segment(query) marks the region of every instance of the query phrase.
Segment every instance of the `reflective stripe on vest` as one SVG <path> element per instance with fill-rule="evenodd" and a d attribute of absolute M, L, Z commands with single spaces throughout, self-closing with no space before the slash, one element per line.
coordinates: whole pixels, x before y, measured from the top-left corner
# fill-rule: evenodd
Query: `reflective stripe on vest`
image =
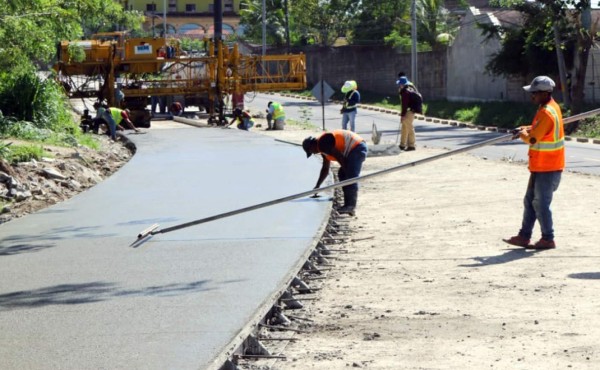
<path fill-rule="evenodd" d="M 330 133 L 333 134 L 335 139 L 335 147 L 338 151 L 342 153 L 343 157 L 348 157 L 349 153 L 362 142 L 365 141 L 359 136 L 352 131 L 340 130 L 334 130 Z M 337 159 L 329 154 L 325 154 L 326 158 L 331 161 L 337 161 Z"/>
<path fill-rule="evenodd" d="M 284 117 L 285 115 L 285 114 L 280 103 L 277 103 L 275 102 L 270 105 L 274 108 L 273 115 L 273 119 L 276 120 Z"/>
<path fill-rule="evenodd" d="M 529 146 L 529 170 L 535 172 L 543 172 L 558 171 L 564 169 L 564 131 L 560 114 L 555 103 L 550 103 L 540 108 L 546 111 L 552 116 L 553 124 L 553 130 L 547 134 L 538 142 Z M 538 124 L 539 120 L 537 120 L 533 123 L 533 127 Z"/>
<path fill-rule="evenodd" d="M 356 89 L 355 91 L 354 89 L 350 94 L 348 98 L 344 103 L 346 109 L 353 109 L 357 107 L 357 104 L 351 105 L 346 104 L 349 102 L 353 95 L 357 93 Z"/>

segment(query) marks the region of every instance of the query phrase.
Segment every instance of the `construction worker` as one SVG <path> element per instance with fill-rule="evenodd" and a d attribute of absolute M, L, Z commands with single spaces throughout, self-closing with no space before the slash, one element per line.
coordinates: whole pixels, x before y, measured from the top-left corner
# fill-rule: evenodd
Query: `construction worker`
<path fill-rule="evenodd" d="M 357 89 L 357 85 L 356 81 L 346 81 L 340 90 L 345 94 L 344 98 L 343 105 L 340 112 L 342 113 L 342 129 L 347 131 L 348 127 L 348 123 L 350 123 L 350 131 L 356 132 L 355 125 L 355 120 L 357 112 L 357 107 L 360 102 L 360 94 Z"/>
<path fill-rule="evenodd" d="M 268 107 L 266 111 L 267 113 L 267 124 L 268 126 L 266 130 L 283 130 L 285 125 L 285 113 L 280 103 L 270 101 L 268 103 Z"/>
<path fill-rule="evenodd" d="M 184 109 L 181 103 L 177 101 L 175 101 L 170 105 L 169 110 L 172 116 L 181 116 L 184 110 Z"/>
<path fill-rule="evenodd" d="M 401 133 L 399 146 L 400 150 L 412 151 L 416 149 L 415 142 L 416 144 L 416 139 L 414 127 L 414 117 L 415 113 L 422 113 L 422 105 L 418 107 L 412 103 L 416 100 L 414 96 L 419 94 L 415 86 L 404 76 L 403 76 L 398 79 L 397 84 L 399 87 L 399 91 L 401 103 Z"/>
<path fill-rule="evenodd" d="M 554 80 L 546 76 L 537 76 L 531 84 L 523 87 L 525 91 L 530 93 L 532 102 L 538 106 L 538 110 L 530 126 L 519 127 L 518 132 L 520 139 L 529 145 L 529 167 L 530 175 L 526 193 L 524 199 L 524 209 L 521 228 L 518 235 L 503 240 L 509 244 L 531 249 L 551 249 L 555 247 L 552 213 L 550 207 L 554 193 L 558 188 L 565 163 L 564 132 L 563 122 L 561 109 L 552 97 L 552 92 L 555 86 Z M 536 219 L 539 223 L 541 231 L 541 239 L 533 245 L 529 245 Z"/>
<path fill-rule="evenodd" d="M 101 116 L 108 125 L 111 139 L 116 141 L 116 131 L 126 129 L 120 124 L 124 124 L 128 129 L 132 129 L 136 132 L 140 132 L 131 121 L 129 117 L 130 112 L 128 108 L 124 110 L 115 107 L 105 108 L 105 109 L 101 114 Z"/>
<path fill-rule="evenodd" d="M 236 107 L 233 112 L 232 120 L 225 126 L 222 128 L 227 128 L 233 124 L 233 123 L 237 122 L 237 128 L 239 129 L 248 131 L 252 127 L 254 126 L 254 122 L 249 112 L 250 111 L 243 111 L 240 107 Z"/>
<path fill-rule="evenodd" d="M 322 133 L 318 138 L 310 136 L 304 140 L 302 145 L 308 159 L 312 154 L 321 154 L 323 162 L 315 188 L 319 188 L 328 175 L 331 161 L 336 161 L 340 164 L 340 168 L 338 172 L 338 177 L 340 181 L 346 180 L 360 176 L 362 165 L 367 155 L 367 146 L 366 141 L 354 132 L 346 130 L 332 130 L 334 131 Z M 344 198 L 344 206 L 337 210 L 340 213 L 354 215 L 357 202 L 358 190 L 358 183 L 353 184 L 342 187 Z"/>

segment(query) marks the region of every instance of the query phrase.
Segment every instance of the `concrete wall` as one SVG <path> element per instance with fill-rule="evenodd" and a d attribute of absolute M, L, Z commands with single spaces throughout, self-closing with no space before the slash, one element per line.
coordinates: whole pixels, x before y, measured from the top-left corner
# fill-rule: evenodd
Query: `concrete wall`
<path fill-rule="evenodd" d="M 600 103 L 600 49 L 594 47 L 590 52 L 586 74 L 585 95 L 585 100 L 590 103 Z"/>
<path fill-rule="evenodd" d="M 346 46 L 333 48 L 310 48 L 302 50 L 306 55 L 307 63 L 307 79 L 309 89 L 323 79 L 338 92 L 345 80 L 356 80 L 360 91 L 368 91 L 397 96 L 397 87 L 395 83 L 399 71 L 411 72 L 411 53 L 399 53 L 392 48 L 379 46 Z M 444 99 L 446 95 L 446 51 L 419 53 L 418 58 L 419 71 L 417 86 L 425 99 Z"/>
<path fill-rule="evenodd" d="M 463 19 L 461 28 L 452 46 L 448 52 L 447 99 L 453 101 L 479 101 L 504 100 L 508 99 L 507 82 L 505 78 L 488 75 L 485 70 L 485 66 L 491 55 L 500 48 L 500 40 L 491 40 L 485 43 L 480 31 L 476 26 L 476 22 L 498 24 L 498 20 L 486 13 L 480 13 L 478 9 L 470 7 Z"/>

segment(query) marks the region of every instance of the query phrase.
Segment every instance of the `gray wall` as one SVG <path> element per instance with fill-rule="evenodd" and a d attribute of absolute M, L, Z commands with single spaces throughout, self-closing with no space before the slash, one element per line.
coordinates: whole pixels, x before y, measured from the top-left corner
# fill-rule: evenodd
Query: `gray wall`
<path fill-rule="evenodd" d="M 370 91 L 397 97 L 397 88 L 395 84 L 398 72 L 403 71 L 409 74 L 411 69 L 411 53 L 399 53 L 394 48 L 379 46 L 343 46 L 345 47 L 325 48 L 313 47 L 300 50 L 306 54 L 308 88 L 310 89 L 323 78 L 334 90 L 339 91 L 345 80 L 356 80 L 360 91 Z M 419 72 L 417 86 L 425 99 L 444 99 L 446 95 L 446 51 L 439 52 L 426 52 L 418 54 Z M 270 53 L 278 53 L 271 49 Z"/>
<path fill-rule="evenodd" d="M 476 8 L 470 7 L 462 21 L 462 26 L 452 46 L 448 51 L 447 96 L 448 100 L 457 101 L 479 101 L 504 100 L 508 99 L 507 88 L 507 81 L 501 77 L 490 76 L 485 70 L 485 66 L 490 56 L 500 48 L 500 43 L 497 39 L 484 42 L 481 32 L 476 26 L 476 22 L 498 24 L 496 18 L 485 13 L 481 14 Z"/>

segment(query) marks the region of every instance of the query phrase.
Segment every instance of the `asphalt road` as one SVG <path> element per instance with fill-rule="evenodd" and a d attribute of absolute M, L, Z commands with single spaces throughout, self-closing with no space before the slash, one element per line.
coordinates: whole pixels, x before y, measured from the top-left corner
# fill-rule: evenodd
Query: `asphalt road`
<path fill-rule="evenodd" d="M 166 130 L 147 130 L 146 134 L 129 136 L 137 146 L 137 153 L 121 170 L 103 182 L 71 199 L 34 214 L 0 225 L 0 370 L 31 369 L 218 369 L 226 359 L 226 351 L 234 350 L 268 311 L 304 263 L 319 238 L 328 219 L 331 202 L 324 198 L 304 198 L 165 234 L 155 235 L 142 243 L 131 245 L 142 230 L 156 222 L 163 228 L 233 210 L 312 189 L 320 164 L 316 160 L 307 161 L 303 152 L 296 147 L 245 131 L 186 127 Z"/>
<path fill-rule="evenodd" d="M 268 101 L 278 101 L 283 104 L 287 118 L 302 122 L 309 122 L 317 126 L 329 130 L 341 128 L 340 104 L 332 103 L 326 103 L 324 110 L 319 102 L 276 95 L 257 94 L 246 96 L 245 104 L 249 107 L 258 110 L 266 109 Z M 435 148 L 457 149 L 506 134 L 428 122 L 424 120 L 415 120 L 417 147 L 424 146 Z M 398 142 L 399 116 L 387 113 L 359 108 L 356 120 L 357 132 L 367 139 L 371 138 L 373 123 L 382 134 L 381 142 Z M 600 175 L 600 145 L 567 141 L 566 160 L 566 166 L 569 171 Z M 470 153 L 474 155 L 491 159 L 501 159 L 515 161 L 527 161 L 527 146 L 519 140 L 478 148 Z"/>

